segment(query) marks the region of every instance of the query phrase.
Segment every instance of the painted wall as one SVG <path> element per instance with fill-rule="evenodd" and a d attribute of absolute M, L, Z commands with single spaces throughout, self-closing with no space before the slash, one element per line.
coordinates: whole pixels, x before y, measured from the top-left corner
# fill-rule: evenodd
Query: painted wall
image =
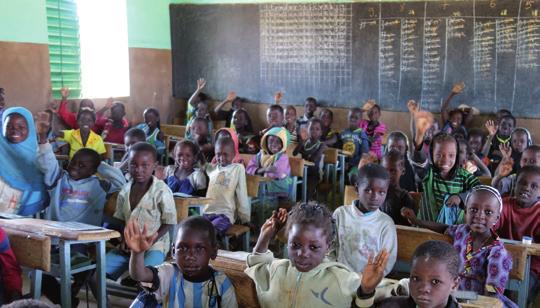
<path fill-rule="evenodd" d="M 47 25 L 45 9 L 45 0 L 0 0 L 0 41 L 24 42 L 45 44 L 48 42 Z"/>

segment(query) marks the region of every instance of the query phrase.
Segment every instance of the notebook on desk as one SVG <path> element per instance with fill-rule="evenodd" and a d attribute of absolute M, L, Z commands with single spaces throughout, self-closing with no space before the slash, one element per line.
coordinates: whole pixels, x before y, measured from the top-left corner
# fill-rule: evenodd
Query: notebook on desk
<path fill-rule="evenodd" d="M 54 228 L 70 230 L 75 231 L 86 231 L 105 230 L 107 230 L 99 226 L 96 226 L 88 224 L 77 222 L 68 222 L 50 221 L 46 221 L 42 224 L 49 227 Z"/>

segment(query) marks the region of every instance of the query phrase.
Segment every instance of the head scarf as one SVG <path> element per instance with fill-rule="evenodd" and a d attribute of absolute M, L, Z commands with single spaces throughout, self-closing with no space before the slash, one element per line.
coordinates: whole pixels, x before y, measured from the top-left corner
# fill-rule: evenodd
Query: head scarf
<path fill-rule="evenodd" d="M 24 191 L 20 200 L 19 215 L 31 215 L 41 210 L 46 202 L 47 195 L 45 189 L 43 175 L 38 169 L 35 164 L 37 153 L 38 145 L 36 132 L 32 115 L 26 108 L 20 107 L 12 107 L 5 110 L 2 115 L 2 134 L 0 138 L 0 155 L 5 163 L 0 170 L 0 178 L 14 189 Z M 28 137 L 22 142 L 15 144 L 11 143 L 6 139 L 5 134 L 7 119 L 11 114 L 20 114 L 27 121 L 28 129 Z"/>
<path fill-rule="evenodd" d="M 233 128 L 222 128 L 215 132 L 214 143 L 217 141 L 218 136 L 221 131 L 225 131 L 228 132 L 231 137 L 232 141 L 233 139 L 234 149 L 235 153 L 232 162 L 235 163 L 243 163 L 243 160 L 240 155 L 239 150 L 239 145 L 238 136 L 236 132 Z M 217 160 L 215 156 L 212 160 L 212 164 L 216 164 Z"/>
<path fill-rule="evenodd" d="M 274 162 L 278 160 L 281 154 L 285 153 L 288 146 L 290 137 L 287 129 L 283 127 L 273 127 L 266 132 L 263 136 L 261 140 L 261 150 L 262 154 L 261 159 L 261 166 L 266 167 L 270 166 L 274 164 Z M 281 139 L 282 144 L 282 148 L 278 153 L 272 154 L 269 150 L 267 146 L 267 140 L 269 136 L 275 136 Z"/>

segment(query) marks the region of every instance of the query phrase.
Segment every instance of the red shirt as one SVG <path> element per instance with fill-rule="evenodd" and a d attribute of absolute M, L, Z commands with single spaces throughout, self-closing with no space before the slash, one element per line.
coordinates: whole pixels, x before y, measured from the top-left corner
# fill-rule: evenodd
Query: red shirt
<path fill-rule="evenodd" d="M 100 132 L 103 138 L 104 142 L 114 143 L 119 144 L 124 144 L 124 137 L 125 133 L 129 128 L 129 124 L 125 117 L 122 121 L 122 127 L 118 128 L 113 125 L 111 120 L 105 117 L 103 117 L 97 120 L 94 127 Z"/>
<path fill-rule="evenodd" d="M 0 274 L 2 278 L 2 286 L 3 290 L 9 299 L 16 295 L 22 295 L 22 272 L 20 267 L 10 246 L 8 238 L 4 230 L 0 227 Z"/>
<path fill-rule="evenodd" d="M 527 236 L 532 237 L 534 243 L 540 243 L 540 201 L 528 208 L 521 208 L 514 197 L 507 197 L 503 199 L 503 208 L 498 222 L 495 227 L 499 236 L 502 238 L 514 240 L 521 242 L 523 236 Z M 540 276 L 540 257 L 533 256 L 531 260 L 531 270 L 535 275 Z"/>

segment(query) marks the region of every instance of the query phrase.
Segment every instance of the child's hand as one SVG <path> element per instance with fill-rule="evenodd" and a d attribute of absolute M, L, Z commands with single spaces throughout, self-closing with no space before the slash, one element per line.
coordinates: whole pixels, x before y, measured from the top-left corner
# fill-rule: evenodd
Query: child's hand
<path fill-rule="evenodd" d="M 163 166 L 158 166 L 155 168 L 154 175 L 155 177 L 161 180 L 165 180 L 165 167 Z"/>
<path fill-rule="evenodd" d="M 45 136 L 47 135 L 50 128 L 50 117 L 49 113 L 45 112 L 38 112 L 37 117 L 35 121 L 35 125 L 37 132 L 38 136 Z"/>
<path fill-rule="evenodd" d="M 106 102 L 104 108 L 108 110 L 109 109 L 112 107 L 114 101 L 113 97 L 109 97 Z"/>
<path fill-rule="evenodd" d="M 136 220 L 130 220 L 127 224 L 124 229 L 124 236 L 126 244 L 132 252 L 139 253 L 147 251 L 153 244 L 157 238 L 158 233 L 151 235 L 147 235 L 147 227 L 145 223 L 142 232 L 141 231 Z"/>
<path fill-rule="evenodd" d="M 416 136 L 424 136 L 429 129 L 433 124 L 434 120 L 433 114 L 431 112 L 425 111 L 417 111 L 415 115 Z"/>
<path fill-rule="evenodd" d="M 364 269 L 362 273 L 361 286 L 363 293 L 368 294 L 373 293 L 377 285 L 381 282 L 384 277 L 384 272 L 388 259 L 389 255 L 385 248 L 374 258 L 372 254 L 368 258 L 368 262 Z"/>
<path fill-rule="evenodd" d="M 64 100 L 68 98 L 70 93 L 70 89 L 67 87 L 63 87 L 60 89 L 61 97 L 62 95 L 62 100 Z"/>
<path fill-rule="evenodd" d="M 463 92 L 465 85 L 463 81 L 461 81 L 461 82 L 454 84 L 452 88 L 452 93 L 454 94 L 458 94 Z"/>
<path fill-rule="evenodd" d="M 499 164 L 495 172 L 494 177 L 498 177 L 500 178 L 508 176 L 512 171 L 514 162 L 512 158 L 507 158 L 509 159 L 503 159 Z"/>
<path fill-rule="evenodd" d="M 506 159 L 511 158 L 512 153 L 512 149 L 509 143 L 504 144 L 500 143 L 502 144 L 499 144 L 499 149 L 501 153 L 502 157 L 502 159 Z"/>
<path fill-rule="evenodd" d="M 412 209 L 407 207 L 402 207 L 401 211 L 400 211 L 402 216 L 407 219 L 410 224 L 413 225 L 418 225 L 418 221 L 416 215 Z"/>
<path fill-rule="evenodd" d="M 492 120 L 488 120 L 485 124 L 486 129 L 487 129 L 490 136 L 492 137 L 496 135 L 498 128 L 494 121 Z"/>
<path fill-rule="evenodd" d="M 370 153 L 363 153 L 360 160 L 358 165 L 358 169 L 362 168 L 363 166 L 368 164 L 371 163 L 377 163 L 378 161 L 377 155 L 372 152 L 368 152 Z"/>
<path fill-rule="evenodd" d="M 376 105 L 376 103 L 374 99 L 370 99 L 368 100 L 364 103 L 363 108 L 362 106 L 363 111 L 367 112 L 368 111 Z"/>
<path fill-rule="evenodd" d="M 450 207 L 455 207 L 459 206 L 461 202 L 461 198 L 457 195 L 451 195 L 447 200 L 445 204 Z"/>
<path fill-rule="evenodd" d="M 226 100 L 227 102 L 231 102 L 237 97 L 236 92 L 232 91 L 229 91 L 227 95 Z"/>
<path fill-rule="evenodd" d="M 415 113 L 419 111 L 419 104 L 414 100 L 409 100 L 407 103 L 407 107 L 410 113 L 414 115 Z"/>
<path fill-rule="evenodd" d="M 200 91 L 205 87 L 206 83 L 205 79 L 201 78 L 197 80 L 197 91 Z"/>
<path fill-rule="evenodd" d="M 281 91 L 277 91 L 279 92 L 276 92 L 274 97 L 275 99 L 275 104 L 280 104 L 282 100 L 283 96 L 283 92 Z"/>

